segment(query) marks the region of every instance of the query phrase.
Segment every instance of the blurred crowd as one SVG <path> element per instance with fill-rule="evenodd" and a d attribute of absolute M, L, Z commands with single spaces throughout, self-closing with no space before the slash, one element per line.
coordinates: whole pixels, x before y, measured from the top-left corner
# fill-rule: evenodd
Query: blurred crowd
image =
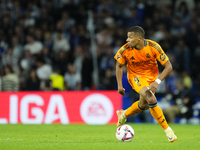
<path fill-rule="evenodd" d="M 158 42 L 169 57 L 174 69 L 161 85 L 159 86 L 158 93 L 174 93 L 177 89 L 177 81 L 181 81 L 186 88 L 197 94 L 200 92 L 200 33 L 200 1 L 194 0 L 95 0 L 33 0 L 29 1 L 25 0 L 0 0 L 0 66 L 1 70 L 0 75 L 0 91 L 7 91 L 63 90 L 113 90 L 117 89 L 115 75 L 115 64 L 114 55 L 122 45 L 126 43 L 127 31 L 130 27 L 137 25 L 142 26 L 146 33 L 146 38 Z M 91 39 L 89 31 L 87 27 L 88 19 L 88 10 L 92 10 L 93 14 L 97 59 L 98 65 L 99 85 L 94 85 L 93 78 L 94 65 L 91 50 Z M 161 70 L 163 66 L 159 66 Z"/>

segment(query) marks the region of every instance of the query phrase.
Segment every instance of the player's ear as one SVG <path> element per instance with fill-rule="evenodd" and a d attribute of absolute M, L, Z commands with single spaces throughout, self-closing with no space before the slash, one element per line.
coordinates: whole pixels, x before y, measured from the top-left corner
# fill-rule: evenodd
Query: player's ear
<path fill-rule="evenodd" d="M 139 40 L 143 40 L 143 37 L 139 35 Z"/>

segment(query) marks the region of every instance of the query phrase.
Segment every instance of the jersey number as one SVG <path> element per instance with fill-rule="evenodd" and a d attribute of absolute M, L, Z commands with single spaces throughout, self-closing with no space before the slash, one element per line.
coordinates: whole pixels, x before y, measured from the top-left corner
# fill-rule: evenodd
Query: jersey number
<path fill-rule="evenodd" d="M 139 79 L 136 77 L 134 77 L 134 81 L 137 83 L 139 83 Z"/>

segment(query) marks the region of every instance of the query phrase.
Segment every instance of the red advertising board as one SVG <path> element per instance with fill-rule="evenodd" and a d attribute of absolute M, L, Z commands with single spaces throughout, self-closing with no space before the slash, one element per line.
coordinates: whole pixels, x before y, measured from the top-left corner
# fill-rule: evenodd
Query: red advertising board
<path fill-rule="evenodd" d="M 121 95 L 117 93 L 117 91 L 75 91 L 73 92 L 0 92 L 0 124 L 5 124 L 9 123 L 14 124 L 20 123 L 25 124 L 46 124 L 59 123 L 63 124 L 78 123 L 94 124 L 98 124 L 117 123 L 116 109 L 122 108 L 122 99 Z"/>

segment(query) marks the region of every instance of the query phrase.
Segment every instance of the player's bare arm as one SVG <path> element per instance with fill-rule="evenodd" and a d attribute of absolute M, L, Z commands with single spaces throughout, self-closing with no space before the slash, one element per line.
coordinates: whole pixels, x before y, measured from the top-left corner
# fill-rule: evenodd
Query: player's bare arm
<path fill-rule="evenodd" d="M 116 62 L 116 75 L 118 87 L 118 93 L 122 94 L 120 95 L 125 95 L 125 89 L 123 88 L 122 81 L 122 76 L 123 72 L 122 69 L 123 65 L 118 62 Z"/>
<path fill-rule="evenodd" d="M 173 69 L 171 64 L 169 60 L 163 65 L 164 67 L 164 69 L 158 78 L 159 80 L 160 78 L 160 81 L 164 80 L 167 76 L 172 70 Z M 157 89 L 159 84 L 155 81 L 150 85 L 150 89 L 153 91 L 157 91 L 155 90 Z"/>

